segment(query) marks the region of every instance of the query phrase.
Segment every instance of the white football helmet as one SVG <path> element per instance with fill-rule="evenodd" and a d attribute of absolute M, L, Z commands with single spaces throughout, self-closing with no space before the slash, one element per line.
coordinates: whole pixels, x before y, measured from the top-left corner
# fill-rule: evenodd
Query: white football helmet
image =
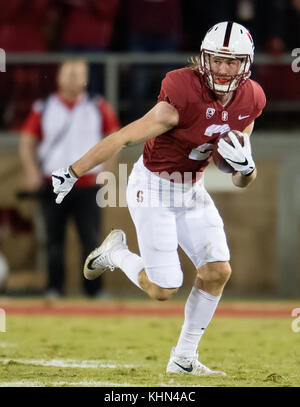
<path fill-rule="evenodd" d="M 251 73 L 250 68 L 253 62 L 254 52 L 254 44 L 250 33 L 245 27 L 237 23 L 231 21 L 218 23 L 208 30 L 201 45 L 200 52 L 200 71 L 205 77 L 207 84 L 215 93 L 224 94 L 235 90 L 242 82 L 250 77 Z M 215 83 L 213 74 L 210 63 L 210 55 L 218 56 L 228 58 L 240 59 L 242 62 L 241 66 L 237 75 L 233 76 L 229 82 L 225 84 L 219 84 Z"/>

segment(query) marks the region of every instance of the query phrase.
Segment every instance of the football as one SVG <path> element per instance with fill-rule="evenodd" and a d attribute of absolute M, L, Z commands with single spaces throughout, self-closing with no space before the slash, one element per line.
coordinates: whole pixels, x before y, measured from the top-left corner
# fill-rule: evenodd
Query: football
<path fill-rule="evenodd" d="M 226 132 L 218 138 L 214 145 L 214 149 L 212 155 L 213 161 L 217 168 L 221 171 L 227 173 L 233 173 L 234 171 L 233 167 L 229 164 L 226 161 L 219 153 L 217 150 L 217 147 L 218 141 L 222 138 L 231 145 L 233 146 L 233 144 L 229 136 L 228 137 L 228 132 Z M 241 145 L 244 146 L 244 139 L 237 131 L 233 130 L 232 131 L 236 136 Z"/>

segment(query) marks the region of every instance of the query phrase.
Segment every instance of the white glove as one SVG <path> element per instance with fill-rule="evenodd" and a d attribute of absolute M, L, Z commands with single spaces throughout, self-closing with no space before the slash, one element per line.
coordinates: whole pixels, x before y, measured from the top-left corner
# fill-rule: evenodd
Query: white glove
<path fill-rule="evenodd" d="M 225 159 L 228 164 L 232 166 L 235 171 L 239 171 L 243 175 L 249 175 L 253 172 L 255 168 L 255 164 L 251 152 L 251 148 L 249 136 L 247 133 L 238 133 L 243 137 L 244 141 L 244 146 L 241 145 L 236 136 L 231 130 L 228 135 L 234 145 L 232 146 L 223 139 L 222 138 L 219 140 L 217 150 L 221 156 Z"/>
<path fill-rule="evenodd" d="M 52 172 L 52 178 L 53 190 L 57 195 L 56 199 L 56 203 L 59 204 L 63 201 L 64 197 L 68 194 L 78 179 L 78 178 L 74 177 L 70 174 L 69 169 L 59 169 Z"/>

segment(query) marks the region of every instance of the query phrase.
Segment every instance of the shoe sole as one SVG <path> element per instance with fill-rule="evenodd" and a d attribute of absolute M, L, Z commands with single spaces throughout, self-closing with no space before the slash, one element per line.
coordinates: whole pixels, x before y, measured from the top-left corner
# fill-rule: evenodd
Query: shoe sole
<path fill-rule="evenodd" d="M 226 376 L 228 375 L 224 372 L 218 371 L 212 371 L 212 373 L 207 373 L 199 374 L 191 373 L 181 370 L 183 371 L 170 371 L 166 370 L 166 374 L 186 375 L 203 376 Z"/>
<path fill-rule="evenodd" d="M 104 250 L 105 250 L 105 245 L 111 236 L 113 234 L 117 232 L 122 232 L 123 235 L 125 233 L 121 230 L 114 230 L 109 233 L 109 234 L 98 248 L 94 249 L 88 256 L 85 261 L 83 272 L 85 278 L 89 280 L 93 280 L 99 277 L 106 269 L 106 267 L 102 268 L 97 268 L 93 269 L 89 268 L 89 264 L 94 262 L 98 257 L 102 255 Z M 125 245 L 126 243 L 126 237 L 125 239 Z"/>
<path fill-rule="evenodd" d="M 168 365 L 166 370 L 166 374 L 188 375 L 203 376 L 227 376 L 225 372 L 220 371 L 216 370 L 211 370 L 210 373 L 197 374 L 184 369 L 185 368 L 179 369 L 177 368 L 179 367 L 174 367 L 172 371 L 172 365 L 170 366 Z M 172 362 L 175 363 L 177 362 Z"/>

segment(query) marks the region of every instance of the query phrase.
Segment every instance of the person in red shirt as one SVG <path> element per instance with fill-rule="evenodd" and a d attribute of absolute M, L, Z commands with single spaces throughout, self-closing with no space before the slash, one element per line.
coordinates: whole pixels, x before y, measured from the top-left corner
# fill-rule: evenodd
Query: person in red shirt
<path fill-rule="evenodd" d="M 148 0 L 124 0 L 122 3 L 124 10 L 124 18 L 127 24 L 128 32 L 127 48 L 129 52 L 143 52 L 150 53 L 154 52 L 175 53 L 180 49 L 182 36 L 181 5 L 181 0 L 162 0 L 158 1 Z M 133 118 L 144 114 L 148 109 L 147 98 L 155 83 L 155 69 L 150 70 L 141 64 L 134 64 L 131 69 L 131 90 L 130 99 L 134 102 L 129 113 L 129 118 Z M 160 68 L 162 78 L 171 68 L 165 65 Z"/>
<path fill-rule="evenodd" d="M 0 26 L 0 46 L 6 53 L 17 52 L 46 52 L 48 49 L 47 40 L 45 31 L 49 23 L 49 12 L 50 0 L 12 0 L 8 2 L 1 1 Z M 41 73 L 39 67 L 31 64 L 17 64 L 10 64 L 6 75 L 0 75 L 0 102 L 1 108 L 0 119 L 4 128 L 13 131 L 18 131 L 20 128 L 20 123 L 24 118 L 24 111 L 30 106 L 30 97 L 34 98 L 42 84 L 41 77 Z M 49 74 L 50 68 L 44 67 L 43 74 Z"/>
<path fill-rule="evenodd" d="M 118 9 L 119 4 L 119 0 L 112 0 L 108 1 L 104 0 L 63 0 L 70 8 L 65 24 L 65 28 L 63 34 L 63 40 L 64 48 L 69 47 L 76 48 L 79 50 L 90 50 L 99 49 L 106 50 L 110 45 L 114 32 L 114 24 Z"/>
<path fill-rule="evenodd" d="M 255 180 L 257 172 L 251 152 L 250 138 L 256 118 L 261 114 L 266 102 L 264 93 L 259 84 L 249 79 L 254 52 L 252 37 L 247 29 L 239 24 L 230 21 L 217 24 L 208 31 L 201 45 L 200 56 L 194 59 L 189 67 L 169 72 L 163 80 L 157 104 L 144 116 L 109 136 L 68 167 L 53 171 L 52 180 L 57 203 L 60 204 L 81 176 L 125 146 L 146 140 L 143 154 L 134 166 L 127 186 L 127 202 L 136 230 L 140 252 L 140 256 L 128 250 L 125 232 L 118 230 L 112 231 L 100 246 L 87 257 L 84 267 L 84 274 L 87 279 L 95 279 L 107 269 L 120 268 L 131 281 L 153 298 L 162 301 L 170 299 L 182 285 L 183 277 L 177 250 L 179 244 L 194 264 L 196 273 L 195 281 L 185 306 L 185 318 L 177 345 L 172 349 L 166 372 L 170 373 L 200 375 L 225 375 L 223 371 L 212 370 L 198 361 L 197 349 L 201 338 L 213 316 L 231 272 L 230 259 L 223 222 L 211 198 L 204 187 L 203 174 L 210 160 L 214 145 L 227 163 L 232 167 L 232 181 L 235 186 L 245 188 Z M 241 144 L 232 130 L 236 130 L 245 142 Z M 219 136 L 228 134 L 232 145 Z"/>
<path fill-rule="evenodd" d="M 104 52 L 109 50 L 113 37 L 115 29 L 115 22 L 119 6 L 119 0 L 63 0 L 67 10 L 66 16 L 63 21 L 62 40 L 62 47 L 64 51 L 71 52 Z M 90 79 L 88 88 L 89 92 L 95 94 L 104 92 L 104 69 L 103 64 L 95 63 L 91 63 L 89 74 Z"/>
<path fill-rule="evenodd" d="M 107 135 L 119 129 L 119 121 L 111 105 L 102 97 L 90 98 L 85 89 L 88 81 L 88 66 L 84 60 L 67 60 L 59 68 L 57 77 L 58 91 L 52 94 L 45 100 L 37 100 L 33 105 L 32 110 L 23 125 L 20 141 L 20 155 L 24 170 L 24 181 L 26 190 L 30 192 L 40 191 L 40 200 L 47 233 L 48 263 L 48 276 L 47 295 L 64 295 L 64 244 L 67 222 L 70 216 L 74 218 L 83 248 L 83 259 L 87 256 L 90 251 L 98 245 L 100 230 L 100 210 L 96 203 L 96 195 L 99 189 L 96 183 L 96 177 L 103 167 L 99 166 L 83 176 L 74 189 L 69 201 L 60 207 L 54 204 L 53 194 L 51 186 L 51 172 L 58 166 L 65 165 L 76 157 L 79 158 L 83 151 L 87 152 L 92 146 Z M 101 282 L 90 282 L 83 280 L 85 292 L 90 295 L 100 295 Z"/>
<path fill-rule="evenodd" d="M 48 20 L 48 9 L 50 4 L 50 0 L 33 0 L 29 2 L 26 0 L 12 0 L 5 3 L 1 9 L 0 18 L 0 41 L 1 47 L 7 52 L 43 52 L 47 50 L 47 46 L 44 28 Z"/>

